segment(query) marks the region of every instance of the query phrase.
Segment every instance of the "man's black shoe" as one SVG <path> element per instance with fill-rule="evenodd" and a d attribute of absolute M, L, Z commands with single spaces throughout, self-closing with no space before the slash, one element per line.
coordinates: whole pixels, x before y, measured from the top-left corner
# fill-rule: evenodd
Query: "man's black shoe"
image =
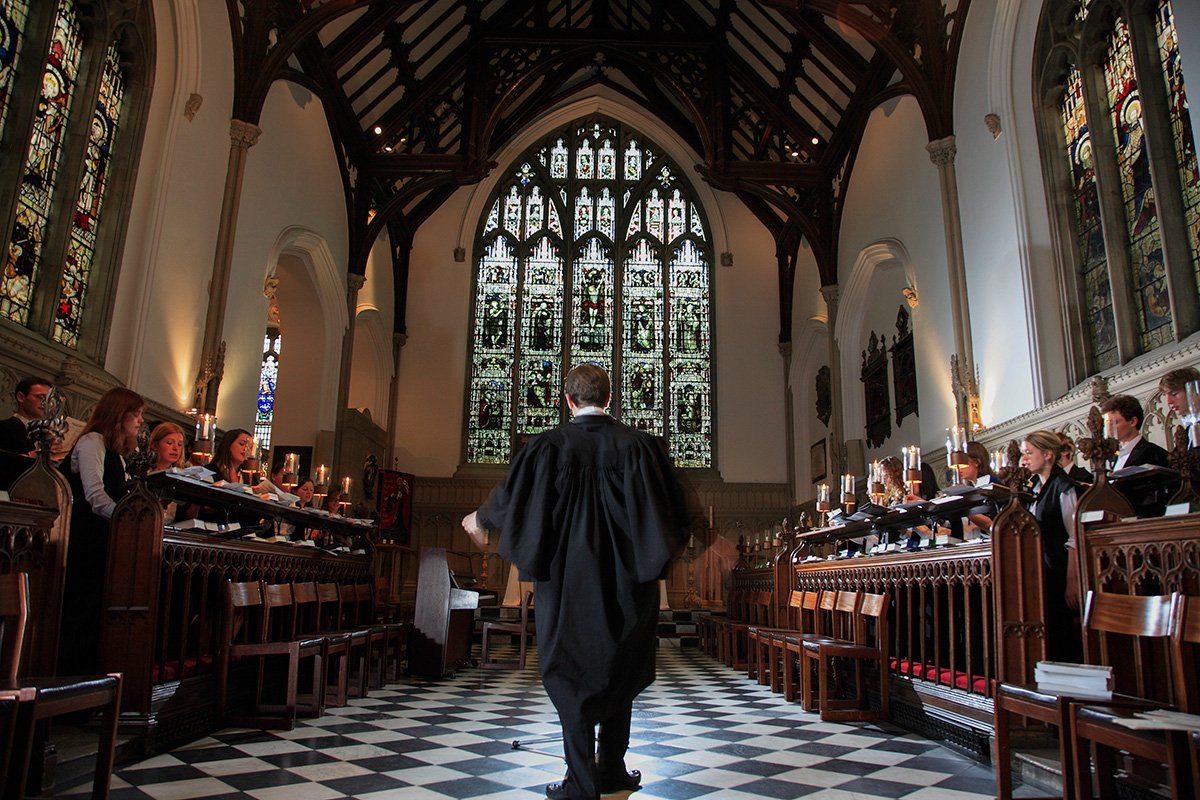
<path fill-rule="evenodd" d="M 546 797 L 552 800 L 566 800 L 569 796 L 562 782 L 555 782 L 547 785 L 545 791 Z"/>
<path fill-rule="evenodd" d="M 627 772 L 623 771 L 618 775 L 599 777 L 599 787 L 602 794 L 612 793 L 622 791 L 635 791 L 640 788 L 641 774 L 639 770 L 632 770 Z"/>

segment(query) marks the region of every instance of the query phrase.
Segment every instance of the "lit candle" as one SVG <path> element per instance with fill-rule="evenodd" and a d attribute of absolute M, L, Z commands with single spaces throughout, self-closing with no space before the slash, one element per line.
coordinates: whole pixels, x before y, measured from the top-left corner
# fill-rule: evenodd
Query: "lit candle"
<path fill-rule="evenodd" d="M 344 476 L 341 482 L 342 492 L 348 498 L 351 492 L 352 482 L 351 478 L 348 476 Z"/>
<path fill-rule="evenodd" d="M 196 438 L 199 440 L 211 441 L 215 438 L 216 424 L 216 416 L 210 413 L 204 413 L 198 417 L 196 427 Z"/>
<path fill-rule="evenodd" d="M 842 476 L 842 491 L 843 495 L 855 495 L 855 489 L 856 479 L 854 475 L 847 473 Z"/>
<path fill-rule="evenodd" d="M 329 470 L 326 465 L 321 464 L 316 470 L 315 484 L 323 486 L 328 484 L 329 474 Z"/>
<path fill-rule="evenodd" d="M 992 470 L 997 471 L 1007 468 L 1007 454 L 1005 450 L 1000 448 L 991 453 L 991 458 L 990 458 Z"/>
<path fill-rule="evenodd" d="M 291 476 L 295 476 L 298 471 L 299 457 L 297 453 L 287 453 L 284 458 L 284 473 Z"/>
<path fill-rule="evenodd" d="M 1115 439 L 1117 438 L 1116 424 L 1114 419 L 1110 416 L 1105 416 L 1105 437 Z"/>
<path fill-rule="evenodd" d="M 919 471 L 921 468 L 921 452 L 918 446 L 913 445 L 902 448 L 902 457 L 905 470 L 915 470 Z"/>

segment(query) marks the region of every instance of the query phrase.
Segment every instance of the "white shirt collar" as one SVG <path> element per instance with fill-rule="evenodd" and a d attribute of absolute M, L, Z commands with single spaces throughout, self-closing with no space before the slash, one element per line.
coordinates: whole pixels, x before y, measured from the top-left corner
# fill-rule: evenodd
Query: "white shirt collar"
<path fill-rule="evenodd" d="M 586 406 L 574 410 L 574 416 L 576 418 L 587 415 L 595 415 L 599 414 L 602 415 L 607 413 L 604 409 L 597 406 Z"/>

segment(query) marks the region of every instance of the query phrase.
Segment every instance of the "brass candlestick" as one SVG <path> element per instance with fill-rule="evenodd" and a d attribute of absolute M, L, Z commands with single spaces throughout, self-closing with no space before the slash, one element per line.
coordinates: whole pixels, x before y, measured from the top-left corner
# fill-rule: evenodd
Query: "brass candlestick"
<path fill-rule="evenodd" d="M 1089 410 L 1086 425 L 1091 436 L 1077 439 L 1077 449 L 1088 461 L 1097 480 L 1109 473 L 1108 464 L 1116 455 L 1119 449 L 1119 444 L 1117 440 L 1106 435 L 1105 430 L 1104 418 L 1097 406 L 1092 406 Z"/>

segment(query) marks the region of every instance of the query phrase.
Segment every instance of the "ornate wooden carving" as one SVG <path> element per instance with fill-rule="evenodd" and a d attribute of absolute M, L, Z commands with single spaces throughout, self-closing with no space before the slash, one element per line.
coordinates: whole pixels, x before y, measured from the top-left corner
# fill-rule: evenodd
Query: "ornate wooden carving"
<path fill-rule="evenodd" d="M 11 539 L 5 537 L 0 567 L 4 571 L 24 571 L 29 573 L 32 615 L 30 619 L 25 649 L 27 654 L 22 674 L 46 676 L 55 674 L 71 506 L 71 491 L 64 477 L 50 462 L 47 452 L 41 452 L 32 466 L 15 480 L 9 491 L 14 504 L 28 504 L 41 510 L 30 518 L 29 526 Z"/>
<path fill-rule="evenodd" d="M 918 392 L 915 364 L 915 350 L 909 315 L 902 304 L 898 311 L 896 322 L 896 332 L 891 350 L 893 379 L 893 385 L 895 396 L 895 418 L 897 426 L 901 425 L 904 418 L 910 414 L 919 415 Z"/>
<path fill-rule="evenodd" d="M 999 681 L 1022 684 L 1033 683 L 1035 664 L 1046 657 L 1046 634 L 1043 592 L 1043 558 L 1040 528 L 1035 517 L 1024 508 L 1017 495 L 1013 495 L 1007 507 L 997 516 L 992 529 L 992 556 L 996 618 L 998 622 L 997 639 L 997 677 Z"/>
<path fill-rule="evenodd" d="M 890 399 L 887 376 L 887 352 L 886 343 L 883 338 L 872 332 L 868 344 L 868 349 L 863 351 L 861 377 L 864 387 L 866 426 L 866 440 L 871 447 L 880 447 L 891 436 Z"/>
<path fill-rule="evenodd" d="M 148 714 L 150 709 L 152 678 L 152 660 L 147 657 L 152 651 L 156 628 L 159 589 L 161 578 L 163 512 L 161 502 L 147 489 L 144 480 L 137 480 L 133 489 L 117 505 L 110 524 L 107 576 L 102 607 L 99 664 L 104 672 L 123 672 L 126 682 L 122 695 L 122 707 L 124 711 Z"/>

